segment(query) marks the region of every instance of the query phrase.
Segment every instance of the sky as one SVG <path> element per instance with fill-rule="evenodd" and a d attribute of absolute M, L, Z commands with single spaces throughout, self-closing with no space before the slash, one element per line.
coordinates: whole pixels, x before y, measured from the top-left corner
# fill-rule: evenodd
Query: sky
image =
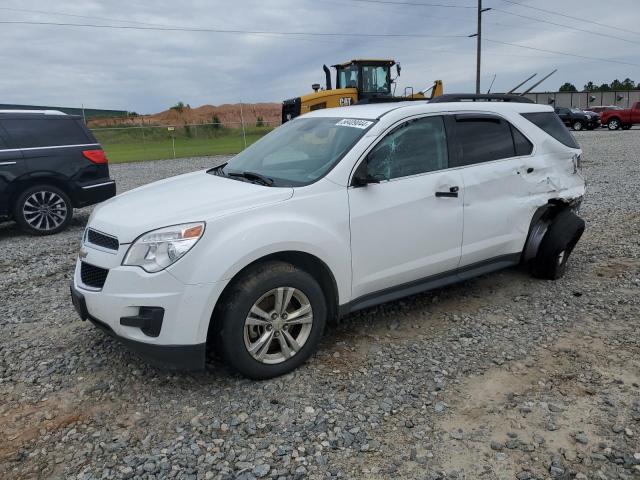
<path fill-rule="evenodd" d="M 401 94 L 408 85 L 417 91 L 427 88 L 437 79 L 443 80 L 445 92 L 472 92 L 475 87 L 476 40 L 467 36 L 476 32 L 476 0 L 179 0 L 111 0 L 102 2 L 93 0 L 6 0 L 0 4 L 0 21 L 45 22 L 141 27 L 145 30 L 18 24 L 0 24 L 0 57 L 3 67 L 0 77 L 0 103 L 11 103 L 94 108 L 112 108 L 147 113 L 162 111 L 180 101 L 195 107 L 205 104 L 276 102 L 310 92 L 312 83 L 324 83 L 323 64 L 331 65 L 355 58 L 394 58 L 403 65 L 396 92 Z M 507 91 L 535 72 L 540 78 L 557 67 L 558 71 L 535 91 L 555 90 L 566 81 L 580 88 L 589 80 L 598 84 L 628 77 L 640 83 L 640 2 L 636 0 L 563 0 L 514 0 L 525 5 L 589 20 L 581 21 L 521 6 L 505 0 L 483 0 L 483 6 L 493 9 L 483 14 L 482 90 L 486 92 L 495 74 L 494 92 Z M 321 36 L 199 32 L 152 30 L 158 26 L 252 31 L 339 34 Z M 577 58 L 539 50 L 562 52 L 592 58 Z M 529 47 L 521 48 L 497 42 L 504 42 Z M 421 2 L 448 6 L 422 6 Z M 555 24 L 541 23 L 535 17 Z"/>

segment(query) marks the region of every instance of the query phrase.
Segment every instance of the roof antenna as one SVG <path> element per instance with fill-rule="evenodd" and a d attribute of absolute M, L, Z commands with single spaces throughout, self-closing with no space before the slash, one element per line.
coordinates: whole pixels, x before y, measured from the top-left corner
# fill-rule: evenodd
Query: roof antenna
<path fill-rule="evenodd" d="M 490 94 L 491 92 L 491 90 L 496 78 L 496 74 L 494 74 L 492 81 L 487 92 L 487 94 Z"/>
<path fill-rule="evenodd" d="M 537 75 L 537 73 L 535 73 L 529 77 L 525 80 L 519 84 L 517 85 L 509 91 L 506 93 L 511 94 L 515 92 L 515 91 Z"/>
<path fill-rule="evenodd" d="M 557 69 L 554 69 L 553 71 L 534 84 L 522 93 L 521 95 L 524 95 L 528 93 L 543 82 L 552 75 L 557 72 Z"/>

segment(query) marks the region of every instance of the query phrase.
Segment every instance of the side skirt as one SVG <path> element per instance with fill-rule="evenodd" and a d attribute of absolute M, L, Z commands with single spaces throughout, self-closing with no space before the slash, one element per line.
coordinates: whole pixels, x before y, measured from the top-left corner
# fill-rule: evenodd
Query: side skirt
<path fill-rule="evenodd" d="M 339 316 L 343 317 L 352 312 L 396 300 L 401 298 L 446 286 L 519 264 L 521 259 L 521 252 L 497 257 L 470 265 L 451 271 L 435 275 L 365 295 L 339 307 Z"/>

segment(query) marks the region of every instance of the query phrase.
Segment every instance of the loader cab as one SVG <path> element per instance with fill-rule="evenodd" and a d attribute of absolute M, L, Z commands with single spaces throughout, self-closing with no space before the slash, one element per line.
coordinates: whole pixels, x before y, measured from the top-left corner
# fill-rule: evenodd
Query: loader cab
<path fill-rule="evenodd" d="M 359 99 L 374 97 L 386 97 L 391 96 L 392 87 L 391 67 L 397 63 L 392 60 L 352 60 L 342 64 L 332 65 L 336 70 L 336 89 L 353 88 L 357 88 Z"/>

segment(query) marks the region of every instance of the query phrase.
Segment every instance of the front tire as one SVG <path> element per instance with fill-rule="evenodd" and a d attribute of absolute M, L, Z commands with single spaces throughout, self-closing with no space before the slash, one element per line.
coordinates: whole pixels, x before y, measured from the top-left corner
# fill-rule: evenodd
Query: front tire
<path fill-rule="evenodd" d="M 562 211 L 554 218 L 541 243 L 536 256 L 532 263 L 532 274 L 538 278 L 554 280 L 561 278 L 565 274 L 569 257 L 585 229 L 585 222 L 572 211 L 567 209 Z"/>
<path fill-rule="evenodd" d="M 607 126 L 609 130 L 617 130 L 620 128 L 621 124 L 620 125 L 620 120 L 616 118 L 613 118 L 608 121 Z"/>
<path fill-rule="evenodd" d="M 54 186 L 42 184 L 31 187 L 20 194 L 14 206 L 14 218 L 23 231 L 32 235 L 41 236 L 55 234 L 65 229 L 71 221 L 73 214 L 73 207 L 69 198 L 64 191 Z"/>
<path fill-rule="evenodd" d="M 219 309 L 220 325 L 217 342 L 226 363 L 245 376 L 254 379 L 268 379 L 288 373 L 302 364 L 316 351 L 323 333 L 327 317 L 326 301 L 322 288 L 310 274 L 288 263 L 271 260 L 254 267 L 237 280 L 223 300 Z"/>
<path fill-rule="evenodd" d="M 579 131 L 583 130 L 584 126 L 583 122 L 581 121 L 576 121 L 572 123 L 572 129 L 575 131 Z"/>

